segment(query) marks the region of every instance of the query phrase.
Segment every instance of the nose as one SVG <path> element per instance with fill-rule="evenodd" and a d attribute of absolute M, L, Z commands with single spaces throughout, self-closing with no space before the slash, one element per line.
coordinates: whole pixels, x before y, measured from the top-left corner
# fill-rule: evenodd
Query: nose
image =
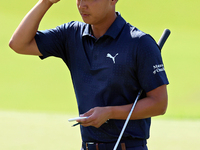
<path fill-rule="evenodd" d="M 86 8 L 87 7 L 86 2 L 85 0 L 77 0 L 78 2 L 77 6 L 78 4 L 78 8 Z"/>

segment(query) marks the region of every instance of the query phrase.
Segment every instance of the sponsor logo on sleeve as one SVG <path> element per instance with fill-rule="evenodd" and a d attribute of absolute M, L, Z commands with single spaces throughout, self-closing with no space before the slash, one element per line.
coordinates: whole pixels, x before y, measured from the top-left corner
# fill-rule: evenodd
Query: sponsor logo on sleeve
<path fill-rule="evenodd" d="M 159 65 L 154 65 L 153 68 L 154 69 L 153 74 L 159 73 L 160 72 L 165 71 L 164 66 L 163 64 L 157 64 Z"/>

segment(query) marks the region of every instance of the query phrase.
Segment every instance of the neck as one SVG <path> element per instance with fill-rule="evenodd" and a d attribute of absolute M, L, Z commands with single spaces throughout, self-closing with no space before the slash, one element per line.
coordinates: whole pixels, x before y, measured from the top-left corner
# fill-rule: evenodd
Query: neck
<path fill-rule="evenodd" d="M 115 20 L 117 16 L 115 12 L 114 14 L 108 17 L 107 18 L 106 20 L 100 23 L 95 25 L 91 25 L 92 29 L 93 35 L 98 39 L 105 34 L 108 29 L 112 24 Z"/>

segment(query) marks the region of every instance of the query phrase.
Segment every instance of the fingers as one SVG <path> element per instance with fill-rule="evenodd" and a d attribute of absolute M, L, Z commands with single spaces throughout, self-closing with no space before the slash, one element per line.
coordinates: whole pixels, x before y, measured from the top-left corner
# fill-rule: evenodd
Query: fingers
<path fill-rule="evenodd" d="M 61 0 L 48 0 L 52 3 L 56 3 Z"/>
<path fill-rule="evenodd" d="M 88 117 L 87 119 L 81 120 L 81 122 L 80 122 L 82 126 L 86 127 L 91 126 L 95 126 L 93 127 L 99 128 L 102 124 L 96 119 L 92 117 Z"/>
<path fill-rule="evenodd" d="M 93 109 L 95 108 L 91 109 L 87 112 L 83 114 L 80 115 L 80 117 L 87 117 L 89 118 L 78 120 L 75 121 L 82 123 L 80 124 L 85 127 L 89 126 L 93 126 L 98 127 L 100 126 L 96 124 L 98 124 L 96 120 L 96 116 L 94 114 L 95 109 Z"/>
<path fill-rule="evenodd" d="M 94 127 L 98 128 L 103 124 L 109 119 L 107 114 L 106 111 L 106 107 L 96 107 L 92 109 L 91 109 L 87 112 L 79 116 L 83 117 L 87 117 L 89 118 L 78 120 L 76 121 L 79 122 L 80 122 L 82 126 L 86 127 L 90 126 L 94 126 Z"/>
<path fill-rule="evenodd" d="M 91 109 L 85 113 L 80 115 L 80 117 L 88 117 L 92 115 L 94 113 L 95 109 L 96 108 L 93 108 Z"/>

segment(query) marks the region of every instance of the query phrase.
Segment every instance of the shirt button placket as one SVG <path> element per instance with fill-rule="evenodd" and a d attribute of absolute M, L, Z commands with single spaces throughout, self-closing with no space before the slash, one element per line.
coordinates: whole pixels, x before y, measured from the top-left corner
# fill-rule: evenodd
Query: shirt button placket
<path fill-rule="evenodd" d="M 93 57 L 92 55 L 93 59 L 93 64 L 96 64 L 98 62 L 98 58 L 99 50 L 97 45 L 95 43 L 93 50 Z"/>

